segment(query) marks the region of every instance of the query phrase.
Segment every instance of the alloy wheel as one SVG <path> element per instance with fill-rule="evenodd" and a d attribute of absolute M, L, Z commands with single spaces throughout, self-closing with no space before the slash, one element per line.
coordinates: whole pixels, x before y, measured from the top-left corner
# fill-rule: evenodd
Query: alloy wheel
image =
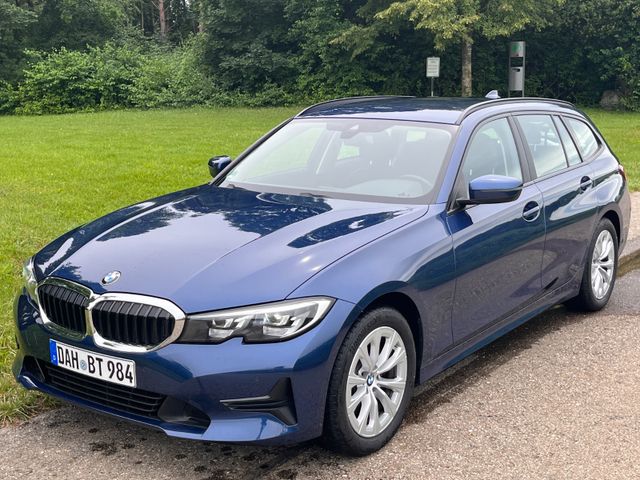
<path fill-rule="evenodd" d="M 599 300 L 606 296 L 611 286 L 615 272 L 615 245 L 611 233 L 607 230 L 603 230 L 597 238 L 593 252 L 591 270 L 591 285 L 594 296 Z"/>
<path fill-rule="evenodd" d="M 397 414 L 406 388 L 408 363 L 406 348 L 400 335 L 395 329 L 386 326 L 377 328 L 368 334 L 359 346 L 350 365 L 346 388 L 347 415 L 351 426 L 358 435 L 368 438 L 377 436 L 389 426 Z"/>

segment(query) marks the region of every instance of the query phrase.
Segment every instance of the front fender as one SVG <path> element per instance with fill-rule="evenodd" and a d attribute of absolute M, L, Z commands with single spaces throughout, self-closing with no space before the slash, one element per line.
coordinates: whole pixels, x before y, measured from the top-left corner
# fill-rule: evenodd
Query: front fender
<path fill-rule="evenodd" d="M 451 345 L 451 310 L 455 281 L 455 267 L 452 242 L 442 216 L 444 207 L 431 209 L 426 216 L 391 233 L 349 254 L 314 276 L 291 293 L 290 298 L 317 295 L 325 295 L 345 300 L 355 304 L 362 309 L 387 293 L 400 292 L 410 297 L 417 307 L 420 314 L 423 334 L 422 352 L 417 353 L 426 362 Z"/>

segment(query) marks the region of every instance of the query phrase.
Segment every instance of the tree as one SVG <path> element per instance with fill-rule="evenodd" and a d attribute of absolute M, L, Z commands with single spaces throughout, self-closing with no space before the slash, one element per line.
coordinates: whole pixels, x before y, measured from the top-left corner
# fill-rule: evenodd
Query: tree
<path fill-rule="evenodd" d="M 34 31 L 33 46 L 44 49 L 65 47 L 71 49 L 82 49 L 89 45 L 93 46 L 102 44 L 123 30 L 127 22 L 127 10 L 129 6 L 125 0 L 45 0 Z"/>
<path fill-rule="evenodd" d="M 272 87 L 290 84 L 295 76 L 295 57 L 292 53 L 295 47 L 289 40 L 288 31 L 291 23 L 284 17 L 285 0 L 203 0 L 204 12 L 204 28 L 206 39 L 204 58 L 210 73 L 214 75 L 219 85 L 226 89 L 252 93 L 262 90 L 267 86 Z"/>
<path fill-rule="evenodd" d="M 433 34 L 435 49 L 442 51 L 453 44 L 461 45 L 461 96 L 472 96 L 472 52 L 474 41 L 478 38 L 494 39 L 498 37 L 507 37 L 528 27 L 536 29 L 540 29 L 548 25 L 556 7 L 560 6 L 564 0 L 409 0 L 400 2 L 395 2 L 377 14 L 376 18 L 381 21 L 396 22 L 408 19 L 417 30 L 425 30 Z"/>
<path fill-rule="evenodd" d="M 165 12 L 165 7 L 164 0 L 158 0 L 159 25 L 160 27 L 160 35 L 162 39 L 165 39 L 167 34 L 167 28 Z"/>
<path fill-rule="evenodd" d="M 292 25 L 289 30 L 290 39 L 296 47 L 295 56 L 299 71 L 298 88 L 314 98 L 328 98 L 337 96 L 383 94 L 416 94 L 423 86 L 423 52 L 429 48 L 430 40 L 425 34 L 417 33 L 407 24 L 391 27 L 386 23 L 374 21 L 375 14 L 390 5 L 390 0 L 365 1 L 339 0 L 287 0 L 286 14 Z"/>
<path fill-rule="evenodd" d="M 21 64 L 24 58 L 22 51 L 26 44 L 30 27 L 36 19 L 36 15 L 27 9 L 17 6 L 15 2 L 7 0 L 0 0 L 0 80 L 11 81 L 16 79 L 19 75 Z"/>
<path fill-rule="evenodd" d="M 636 0 L 573 0 L 568 2 L 566 28 L 580 33 L 582 41 L 579 47 L 593 66 L 597 69 L 600 81 L 605 82 L 604 88 L 617 90 L 622 96 L 622 102 L 627 108 L 640 109 L 640 44 L 638 40 L 640 29 L 640 3 Z"/>

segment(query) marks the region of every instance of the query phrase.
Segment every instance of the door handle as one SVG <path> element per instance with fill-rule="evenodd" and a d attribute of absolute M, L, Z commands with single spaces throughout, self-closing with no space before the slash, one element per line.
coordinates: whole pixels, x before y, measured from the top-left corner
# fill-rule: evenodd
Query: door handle
<path fill-rule="evenodd" d="M 591 178 L 587 176 L 583 176 L 581 179 L 581 184 L 580 182 L 579 190 L 582 192 L 586 191 L 592 184 L 593 182 Z"/>
<path fill-rule="evenodd" d="M 522 215 L 525 221 L 530 222 L 537 220 L 540 215 L 541 210 L 541 206 L 535 201 L 529 201 L 525 206 Z"/>

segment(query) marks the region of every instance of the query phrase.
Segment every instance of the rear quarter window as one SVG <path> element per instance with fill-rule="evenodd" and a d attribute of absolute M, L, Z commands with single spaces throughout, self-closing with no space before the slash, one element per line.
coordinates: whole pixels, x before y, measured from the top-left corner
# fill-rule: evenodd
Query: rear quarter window
<path fill-rule="evenodd" d="M 571 118 L 567 118 L 567 123 L 573 132 L 577 142 L 578 147 L 584 159 L 594 154 L 598 150 L 599 146 L 598 140 L 592 130 L 585 122 Z"/>
<path fill-rule="evenodd" d="M 536 176 L 540 177 L 563 169 L 567 167 L 567 162 L 562 144 L 551 117 L 547 115 L 523 115 L 516 117 L 519 123 L 530 151 L 534 164 Z"/>
<path fill-rule="evenodd" d="M 556 122 L 555 123 L 563 145 L 566 153 L 568 163 L 570 166 L 578 164 L 582 161 L 574 142 L 565 126 L 559 119 L 560 118 L 555 117 Z"/>

